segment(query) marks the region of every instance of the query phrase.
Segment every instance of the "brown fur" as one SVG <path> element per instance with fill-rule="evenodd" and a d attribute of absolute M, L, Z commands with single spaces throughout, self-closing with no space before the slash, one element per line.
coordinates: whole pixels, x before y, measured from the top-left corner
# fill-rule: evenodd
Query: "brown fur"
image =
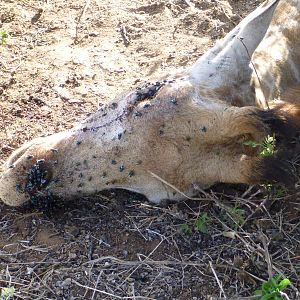
<path fill-rule="evenodd" d="M 278 105 L 274 105 L 270 110 L 262 111 L 258 111 L 258 116 L 268 127 L 270 131 L 270 135 L 274 135 L 276 140 L 276 151 L 274 156 L 266 157 L 261 160 L 257 169 L 261 177 L 260 181 L 271 182 L 280 182 L 289 187 L 293 187 L 296 179 L 291 166 L 288 162 L 297 154 L 297 149 L 299 146 L 294 142 L 300 130 L 300 106 L 292 105 L 288 103 L 283 103 Z M 257 177 L 254 181 L 257 181 Z"/>
<path fill-rule="evenodd" d="M 0 175 L 0 197 L 6 204 L 17 206 L 29 200 L 38 201 L 54 196 L 70 199 L 82 195 L 89 195 L 105 189 L 116 188 L 124 188 L 144 194 L 150 201 L 158 202 L 165 198 L 172 199 L 182 198 L 165 181 L 186 193 L 190 193 L 192 185 L 196 183 L 205 188 L 217 182 L 240 183 L 257 183 L 267 181 L 281 181 L 289 185 L 294 182 L 289 166 L 286 162 L 290 155 L 288 150 L 300 127 L 300 104 L 298 88 L 291 90 L 278 102 L 270 103 L 271 109 L 265 110 L 253 106 L 240 96 L 236 87 L 220 86 L 213 89 L 193 85 L 184 73 L 178 73 L 175 81 L 162 81 L 146 85 L 115 100 L 76 127 L 68 131 L 31 141 L 12 154 L 7 163 L 5 171 Z M 267 135 L 276 135 L 276 152 L 274 156 L 266 158 L 261 157 L 258 148 L 246 146 L 244 142 L 250 140 L 261 144 Z M 271 64 L 271 70 L 280 70 L 282 77 L 288 70 L 279 66 Z M 257 62 L 268 54 L 260 52 L 257 58 Z M 283 90 L 288 88 L 277 86 Z"/>

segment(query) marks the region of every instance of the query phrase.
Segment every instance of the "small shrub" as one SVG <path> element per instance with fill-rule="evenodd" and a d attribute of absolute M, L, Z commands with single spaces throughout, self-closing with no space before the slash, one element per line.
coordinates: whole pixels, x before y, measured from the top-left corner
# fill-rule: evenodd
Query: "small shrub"
<path fill-rule="evenodd" d="M 287 287 L 291 284 L 290 280 L 285 278 L 285 279 L 280 275 L 278 274 L 262 284 L 261 289 L 255 291 L 255 296 L 257 296 L 257 299 L 262 300 L 284 300 L 280 293 L 281 292 Z"/>
<path fill-rule="evenodd" d="M 208 233 L 208 226 L 211 221 L 207 213 L 202 213 L 204 214 L 199 215 L 195 222 L 195 229 L 200 232 L 203 233 Z"/>
<path fill-rule="evenodd" d="M 268 135 L 263 142 L 261 146 L 261 150 L 260 154 L 262 157 L 266 157 L 274 155 L 275 147 L 275 143 L 276 141 L 274 136 L 270 136 Z"/>
<path fill-rule="evenodd" d="M 262 157 L 268 157 L 274 155 L 275 150 L 276 142 L 275 136 L 272 136 L 268 135 L 264 140 L 263 142 L 259 143 L 250 140 L 246 141 L 243 142 L 243 145 L 248 146 L 255 148 L 259 147 L 259 155 Z"/>
<path fill-rule="evenodd" d="M 1 45 L 6 44 L 8 36 L 8 35 L 5 31 L 1 31 L 0 34 L 0 43 L 3 44 Z"/>
<path fill-rule="evenodd" d="M 270 193 L 276 198 L 283 198 L 287 193 L 286 189 L 283 186 L 279 185 L 275 185 L 271 183 L 265 183 L 267 184 L 262 184 L 266 191 Z"/>
<path fill-rule="evenodd" d="M 208 225 L 210 224 L 211 220 L 207 213 L 202 213 L 204 214 L 200 214 L 193 224 L 191 222 L 182 224 L 180 226 L 181 231 L 186 234 L 189 235 L 190 235 L 194 232 L 192 231 L 197 231 L 203 233 L 208 233 Z"/>
<path fill-rule="evenodd" d="M 240 226 L 244 224 L 246 219 L 246 213 L 244 209 L 243 208 L 235 207 L 230 207 L 226 209 L 226 214 L 225 212 L 224 218 L 228 225 L 233 226 L 235 230 Z"/>
<path fill-rule="evenodd" d="M 0 300 L 9 300 L 13 298 L 15 290 L 14 287 L 5 287 L 1 289 L 0 296 Z"/>
<path fill-rule="evenodd" d="M 192 230 L 190 226 L 186 223 L 180 225 L 180 230 L 181 228 L 182 232 L 188 235 L 191 235 L 192 234 Z"/>

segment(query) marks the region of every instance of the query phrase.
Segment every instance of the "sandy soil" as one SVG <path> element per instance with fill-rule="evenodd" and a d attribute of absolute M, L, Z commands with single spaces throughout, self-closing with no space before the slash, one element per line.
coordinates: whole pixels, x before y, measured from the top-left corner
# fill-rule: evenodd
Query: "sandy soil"
<path fill-rule="evenodd" d="M 14 298 L 19 299 L 218 299 L 226 297 L 250 296 L 268 276 L 266 257 L 271 256 L 274 272 L 281 272 L 292 280 L 295 285 L 289 291 L 292 300 L 297 298 L 300 248 L 299 241 L 299 205 L 293 197 L 286 200 L 288 204 L 279 203 L 259 188 L 218 186 L 203 197 L 208 199 L 202 202 L 186 202 L 166 207 L 152 207 L 147 200 L 132 194 L 111 192 L 89 199 L 85 198 L 67 204 L 61 203 L 46 215 L 30 207 L 14 209 L 0 205 L 0 287 L 14 287 Z M 203 53 L 258 5 L 260 1 L 248 0 L 171 0 L 165 1 L 139 0 L 77 0 L 73 1 L 51 0 L 5 0 L 0 2 L 0 32 L 6 32 L 10 35 L 0 47 L 0 164 L 20 145 L 31 138 L 56 132 L 69 128 L 110 99 L 144 81 L 192 64 Z M 206 230 L 196 224 L 207 213 Z"/>

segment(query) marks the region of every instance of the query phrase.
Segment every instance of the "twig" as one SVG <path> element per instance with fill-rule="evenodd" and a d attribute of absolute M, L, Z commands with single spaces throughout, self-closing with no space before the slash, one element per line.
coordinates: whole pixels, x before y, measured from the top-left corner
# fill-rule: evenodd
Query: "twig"
<path fill-rule="evenodd" d="M 238 39 L 242 44 L 244 47 L 246 51 L 251 64 L 253 68 L 259 82 L 260 88 L 261 86 L 262 92 L 263 92 L 263 87 L 262 83 L 255 66 L 253 62 L 247 47 L 243 41 L 243 38 L 242 37 L 238 37 Z M 270 109 L 268 102 L 268 101 L 265 96 L 264 93 L 263 94 L 265 103 L 269 111 Z"/>
<path fill-rule="evenodd" d="M 223 294 L 225 299 L 227 299 L 227 298 L 224 291 L 222 284 L 219 279 L 214 269 L 211 261 L 209 261 L 209 264 L 212 271 L 219 287 L 222 293 Z"/>
<path fill-rule="evenodd" d="M 126 26 L 124 24 L 120 23 L 119 22 L 120 31 L 123 41 L 126 47 L 128 47 L 130 43 L 130 41 L 129 37 L 127 33 Z"/>
<path fill-rule="evenodd" d="M 282 297 L 287 300 L 291 300 L 290 299 L 287 294 L 281 291 L 279 292 Z"/>
<path fill-rule="evenodd" d="M 15 285 L 23 287 L 25 287 L 29 284 L 25 284 L 13 281 L 10 280 L 10 281 L 2 279 L 0 279 L 0 282 L 2 282 L 6 284 Z"/>
<path fill-rule="evenodd" d="M 132 299 L 132 296 L 128 297 L 124 297 L 112 294 L 105 291 L 90 287 L 82 284 L 73 279 L 72 278 L 72 282 L 76 284 L 78 286 L 95 292 L 108 296 L 112 297 L 116 299 L 121 299 L 123 300 L 128 299 Z M 136 296 L 135 299 L 148 300 L 154 300 L 154 298 L 140 296 Z"/>
<path fill-rule="evenodd" d="M 143 260 L 141 258 L 140 260 L 141 262 L 145 262 L 145 261 L 149 260 L 150 256 L 157 250 L 164 241 L 165 239 L 162 238 L 161 240 L 156 246 Z M 133 274 L 139 269 L 141 265 L 137 265 L 134 269 L 135 270 L 131 271 L 129 275 L 125 278 L 124 282 L 126 282 L 131 276 Z"/>
<path fill-rule="evenodd" d="M 126 261 L 113 256 L 104 256 L 102 257 L 88 261 L 82 264 L 83 265 L 99 263 L 105 260 L 110 260 L 118 264 L 123 265 L 133 266 L 140 265 L 160 265 L 158 266 L 167 265 L 171 265 L 190 266 L 207 267 L 207 263 L 200 263 L 187 261 L 183 261 L 175 260 L 176 261 L 168 260 L 164 260 L 160 261 L 150 260 L 145 259 L 145 260 Z M 235 270 L 240 271 L 240 269 L 233 266 L 229 264 L 215 264 L 215 267 L 226 268 L 231 267 Z M 259 279 L 263 282 L 265 280 Z"/>
<path fill-rule="evenodd" d="M 91 0 L 86 0 L 86 2 L 84 6 L 78 19 L 78 21 L 76 25 L 76 31 L 75 35 L 74 44 L 77 44 L 79 42 L 78 39 L 78 32 L 80 23 L 82 18 L 84 18 L 84 16 L 88 7 L 90 4 Z"/>
<path fill-rule="evenodd" d="M 97 277 L 97 280 L 95 286 L 95 288 L 96 290 L 99 282 L 99 280 L 102 275 L 103 271 L 102 269 Z M 94 299 L 96 292 L 94 289 L 91 299 L 91 300 L 95 300 Z"/>
<path fill-rule="evenodd" d="M 152 176 L 173 189 L 178 193 L 184 197 L 190 200 L 203 201 L 214 201 L 213 199 L 207 198 L 196 198 L 190 197 L 178 189 L 173 185 L 169 183 L 154 173 L 150 171 L 147 172 L 152 175 Z"/>
<path fill-rule="evenodd" d="M 36 277 L 37 278 L 41 281 L 44 286 L 54 295 L 56 295 L 56 294 L 51 287 L 48 286 L 46 282 L 39 277 L 39 275 L 34 272 L 33 273 Z"/>
<path fill-rule="evenodd" d="M 192 10 L 196 9 L 195 8 L 195 6 L 193 2 L 192 4 L 190 0 L 184 0 L 184 1 L 191 9 Z"/>
<path fill-rule="evenodd" d="M 260 234 L 260 239 L 262 242 L 264 248 L 264 252 L 265 258 L 267 264 L 268 270 L 268 274 L 270 280 L 273 276 L 273 268 L 271 259 L 268 248 L 267 239 L 266 235 L 262 232 Z"/>

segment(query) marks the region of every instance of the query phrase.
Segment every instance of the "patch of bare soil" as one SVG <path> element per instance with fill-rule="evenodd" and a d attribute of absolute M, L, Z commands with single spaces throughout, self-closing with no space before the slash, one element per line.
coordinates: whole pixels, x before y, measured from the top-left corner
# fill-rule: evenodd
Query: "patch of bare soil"
<path fill-rule="evenodd" d="M 0 287 L 14 287 L 13 299 L 227 299 L 241 299 L 250 295 L 272 274 L 281 273 L 292 281 L 294 285 L 286 292 L 291 299 L 299 299 L 300 247 L 299 200 L 297 195 L 289 196 L 279 189 L 267 192 L 257 187 L 240 187 L 218 186 L 212 191 L 199 194 L 204 200 L 199 202 L 188 201 L 163 207 L 154 207 L 141 197 L 133 194 L 108 192 L 93 198 L 81 198 L 68 203 L 57 203 L 51 212 L 44 214 L 30 207 L 15 209 L 0 205 Z M 6 43 L 0 45 L 0 165 L 14 149 L 33 137 L 50 134 L 68 128 L 118 94 L 146 80 L 191 64 L 261 2 L 250 0 L 170 0 L 166 1 L 138 0 L 77 0 L 73 1 L 53 0 L 2 0 L 0 4 L 0 31 L 9 33 Z"/>

